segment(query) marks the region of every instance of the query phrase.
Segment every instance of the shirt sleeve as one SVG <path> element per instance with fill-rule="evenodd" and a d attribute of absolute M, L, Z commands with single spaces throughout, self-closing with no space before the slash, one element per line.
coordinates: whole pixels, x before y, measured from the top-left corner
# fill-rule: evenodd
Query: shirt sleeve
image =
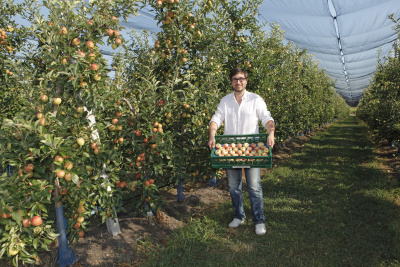
<path fill-rule="evenodd" d="M 271 120 L 274 122 L 274 120 L 271 115 L 270 111 L 268 111 L 265 101 L 261 98 L 258 99 L 257 108 L 257 114 L 259 119 L 262 123 L 263 127 L 265 127 L 266 123 Z"/>
<path fill-rule="evenodd" d="M 224 108 L 225 104 L 221 101 L 218 106 L 217 109 L 211 119 L 209 124 L 211 124 L 211 122 L 213 122 L 217 123 L 217 127 L 219 128 L 222 124 L 224 121 L 225 117 L 225 113 Z"/>

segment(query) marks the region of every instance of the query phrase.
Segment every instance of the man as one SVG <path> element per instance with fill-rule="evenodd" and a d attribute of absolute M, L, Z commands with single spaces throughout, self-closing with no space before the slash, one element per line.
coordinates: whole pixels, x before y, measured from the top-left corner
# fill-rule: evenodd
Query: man
<path fill-rule="evenodd" d="M 230 79 L 234 92 L 222 98 L 215 113 L 211 119 L 209 127 L 209 140 L 208 144 L 211 150 L 215 147 L 215 135 L 219 127 L 224 123 L 224 135 L 236 135 L 259 134 L 259 120 L 264 125 L 269 135 L 267 141 L 267 145 L 273 147 L 275 143 L 274 138 L 275 127 L 274 121 L 263 99 L 259 95 L 246 91 L 247 79 L 247 72 L 240 68 L 234 68 L 230 74 Z M 264 212 L 263 211 L 263 197 L 261 183 L 260 168 L 244 168 L 247 186 L 252 208 L 252 219 L 255 226 L 255 231 L 257 235 L 263 235 L 266 233 Z M 228 184 L 233 206 L 235 211 L 233 220 L 228 226 L 232 228 L 235 228 L 244 223 L 245 217 L 242 194 L 242 168 L 234 169 L 226 169 Z"/>

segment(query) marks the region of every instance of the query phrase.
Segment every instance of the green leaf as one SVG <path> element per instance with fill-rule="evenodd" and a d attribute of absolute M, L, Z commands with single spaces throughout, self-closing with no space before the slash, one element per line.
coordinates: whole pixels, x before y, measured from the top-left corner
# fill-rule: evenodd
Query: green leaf
<path fill-rule="evenodd" d="M 75 184 L 79 184 L 79 176 L 75 174 L 72 175 L 72 180 Z"/>
<path fill-rule="evenodd" d="M 33 246 L 36 250 L 38 246 L 38 240 L 39 239 L 35 238 L 32 243 Z"/>
<path fill-rule="evenodd" d="M 12 213 L 12 217 L 19 225 L 21 222 L 21 216 L 18 211 L 13 211 Z"/>
<path fill-rule="evenodd" d="M 38 205 L 41 210 L 47 213 L 47 209 L 45 205 L 41 203 L 41 204 Z"/>

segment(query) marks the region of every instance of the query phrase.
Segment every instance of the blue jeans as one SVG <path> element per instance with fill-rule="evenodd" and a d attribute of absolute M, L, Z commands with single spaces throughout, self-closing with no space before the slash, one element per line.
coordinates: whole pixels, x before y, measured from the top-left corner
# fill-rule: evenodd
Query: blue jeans
<path fill-rule="evenodd" d="M 252 219 L 254 224 L 265 223 L 265 219 L 263 211 L 263 197 L 261 184 L 260 169 L 258 168 L 245 168 L 244 170 L 246 179 L 247 189 L 248 191 L 252 209 Z M 234 218 L 243 219 L 245 215 L 243 204 L 242 189 L 242 169 L 241 168 L 237 169 L 226 169 L 227 176 L 228 180 L 229 191 L 232 199 L 232 203 L 235 211 Z"/>

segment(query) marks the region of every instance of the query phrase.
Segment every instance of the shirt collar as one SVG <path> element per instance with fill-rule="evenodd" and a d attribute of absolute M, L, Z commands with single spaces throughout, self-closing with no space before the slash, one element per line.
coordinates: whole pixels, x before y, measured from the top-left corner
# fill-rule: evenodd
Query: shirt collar
<path fill-rule="evenodd" d="M 245 92 L 243 96 L 242 95 L 242 100 L 246 100 L 248 96 L 248 92 L 246 89 Z M 232 98 L 235 99 L 235 96 L 233 91 L 232 96 Z"/>

